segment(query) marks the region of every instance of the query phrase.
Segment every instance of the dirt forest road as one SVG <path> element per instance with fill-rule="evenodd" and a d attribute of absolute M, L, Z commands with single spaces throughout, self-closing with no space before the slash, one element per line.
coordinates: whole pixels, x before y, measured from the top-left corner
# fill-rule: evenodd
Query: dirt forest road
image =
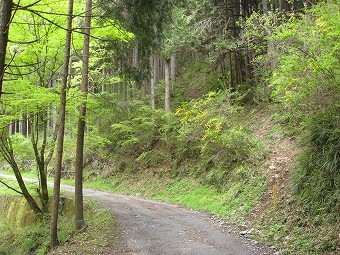
<path fill-rule="evenodd" d="M 210 218 L 207 214 L 191 210 L 174 205 L 150 200 L 132 196 L 121 195 L 85 188 L 83 196 L 100 202 L 105 206 L 111 209 L 116 218 L 120 235 L 118 244 L 112 254 L 143 255 L 260 255 L 271 254 L 262 248 L 253 245 L 250 241 L 231 233 L 227 229 L 223 229 Z M 74 192 L 73 186 L 62 185 L 62 189 L 69 192 Z"/>

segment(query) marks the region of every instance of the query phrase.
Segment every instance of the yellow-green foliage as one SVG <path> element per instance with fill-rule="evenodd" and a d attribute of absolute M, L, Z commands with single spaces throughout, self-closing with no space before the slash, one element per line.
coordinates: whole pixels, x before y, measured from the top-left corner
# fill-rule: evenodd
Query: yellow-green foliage
<path fill-rule="evenodd" d="M 242 107 L 238 105 L 237 95 L 228 91 L 210 92 L 207 96 L 202 99 L 193 101 L 182 105 L 176 112 L 176 116 L 180 118 L 178 132 L 178 138 L 181 143 L 186 144 L 190 141 L 193 149 L 196 149 L 201 159 L 211 166 L 222 168 L 226 171 L 229 167 L 233 167 L 238 164 L 249 163 L 255 165 L 259 158 L 263 158 L 263 147 L 261 144 L 250 131 L 243 127 L 239 120 L 240 115 L 243 111 Z"/>
<path fill-rule="evenodd" d="M 339 116 L 340 106 L 340 71 L 339 67 L 340 59 L 340 21 L 339 17 L 340 6 L 337 2 L 333 4 L 320 3 L 310 10 L 300 19 L 295 19 L 281 26 L 279 30 L 271 40 L 279 48 L 280 59 L 279 64 L 272 77 L 273 90 L 273 98 L 281 104 L 277 105 L 278 119 L 294 130 L 303 130 L 306 149 L 304 154 L 299 160 L 299 167 L 294 174 L 294 190 L 298 202 L 302 204 L 310 214 L 314 215 L 333 212 L 339 220 L 340 160 L 340 120 Z"/>
<path fill-rule="evenodd" d="M 170 174 L 174 176 L 189 173 L 197 176 L 202 174 L 208 176 L 209 183 L 220 186 L 224 185 L 228 174 L 233 168 L 243 164 L 255 165 L 264 157 L 264 145 L 246 128 L 239 122 L 243 109 L 240 104 L 241 96 L 228 90 L 209 93 L 203 98 L 184 103 L 173 113 L 166 113 L 161 110 L 154 111 L 149 107 L 144 107 L 130 112 L 129 118 L 111 126 L 110 139 L 112 143 L 113 153 L 117 158 L 117 166 L 118 170 L 143 168 L 157 166 L 166 162 L 173 166 Z"/>

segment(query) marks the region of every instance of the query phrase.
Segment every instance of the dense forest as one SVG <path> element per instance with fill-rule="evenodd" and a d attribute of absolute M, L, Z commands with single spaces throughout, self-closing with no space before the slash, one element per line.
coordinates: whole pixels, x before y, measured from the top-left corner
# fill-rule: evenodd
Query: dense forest
<path fill-rule="evenodd" d="M 81 230 L 85 226 L 82 191 L 84 183 L 99 181 L 104 185 L 115 179 L 122 183 L 133 180 L 142 183 L 143 176 L 163 184 L 168 188 L 186 182 L 189 190 L 192 182 L 223 196 L 225 204 L 209 210 L 209 200 L 203 200 L 201 209 L 232 219 L 237 224 L 252 217 L 258 231 L 254 238 L 271 246 L 275 246 L 284 254 L 339 254 L 340 198 L 340 9 L 338 1 L 237 0 L 163 0 L 85 0 L 54 1 L 50 0 L 0 0 L 0 140 L 1 170 L 15 174 L 17 184 L 9 185 L 7 181 L 0 179 L 0 184 L 23 195 L 31 208 L 49 230 L 50 243 L 46 247 L 59 245 L 57 229 L 61 179 L 75 179 L 75 228 Z M 292 159 L 287 173 L 280 172 L 273 162 L 280 157 L 281 164 L 288 164 L 288 158 L 272 155 L 272 151 L 280 146 L 285 149 L 289 148 Z M 22 176 L 32 172 L 40 182 L 33 190 L 28 188 Z M 12 254 L 7 240 L 0 244 L 0 254 Z M 164 191 L 154 185 L 152 197 L 156 198 Z M 47 187 L 48 177 L 54 178 L 54 188 L 52 192 Z"/>

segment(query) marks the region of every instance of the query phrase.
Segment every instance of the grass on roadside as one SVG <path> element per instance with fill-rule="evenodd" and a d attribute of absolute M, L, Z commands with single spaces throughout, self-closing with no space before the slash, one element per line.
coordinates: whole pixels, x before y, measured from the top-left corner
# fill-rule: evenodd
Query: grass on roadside
<path fill-rule="evenodd" d="M 48 253 L 50 255 L 67 255 L 65 254 L 74 255 L 81 255 L 85 254 L 89 255 L 106 254 L 106 252 L 114 250 L 117 240 L 117 232 L 116 223 L 112 214 L 109 209 L 105 208 L 97 202 L 93 201 L 86 201 L 90 208 L 87 211 L 85 220 L 87 224 L 86 231 L 79 233 L 74 233 L 66 238 L 66 242 L 62 245 L 57 247 L 53 250 Z M 69 224 L 69 222 L 65 222 L 65 224 Z"/>
<path fill-rule="evenodd" d="M 224 191 L 220 191 L 215 186 L 204 184 L 199 178 L 182 177 L 178 177 L 174 179 L 164 176 L 160 178 L 156 173 L 148 172 L 140 173 L 133 176 L 118 175 L 114 178 L 106 179 L 97 178 L 90 181 L 85 181 L 85 186 L 92 188 L 124 194 L 141 196 L 153 199 L 185 206 L 197 210 L 206 211 L 216 215 L 223 216 L 236 220 L 243 216 L 259 202 L 266 187 L 266 181 L 265 176 L 248 167 L 239 168 L 234 169 L 230 174 Z M 250 178 L 238 178 L 239 175 L 247 176 Z"/>
<path fill-rule="evenodd" d="M 255 238 L 273 247 L 281 252 L 281 254 L 290 255 L 302 254 L 305 255 L 336 255 L 340 253 L 339 226 L 333 219 L 331 214 L 328 218 L 320 219 L 319 225 L 315 221 L 316 219 L 308 216 L 302 209 L 297 207 L 289 209 L 289 205 L 285 208 L 280 208 L 280 210 L 268 210 L 257 220 L 254 235 Z M 321 225 L 320 222 L 324 222 Z"/>

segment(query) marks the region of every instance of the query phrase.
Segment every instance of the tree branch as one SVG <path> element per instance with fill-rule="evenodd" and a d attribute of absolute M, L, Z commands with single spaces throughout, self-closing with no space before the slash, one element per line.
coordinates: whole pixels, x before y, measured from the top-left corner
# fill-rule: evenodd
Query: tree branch
<path fill-rule="evenodd" d="M 35 39 L 37 40 L 29 41 L 21 42 L 10 40 L 9 41 L 9 42 L 17 44 L 31 44 L 39 41 L 41 39 Z"/>
<path fill-rule="evenodd" d="M 21 7 L 26 9 L 35 5 L 40 2 L 42 1 L 40 0 L 38 0 L 35 2 L 25 6 L 20 6 L 20 4 L 19 6 L 20 2 L 19 0 L 18 4 L 13 4 L 19 9 Z"/>
<path fill-rule="evenodd" d="M 6 66 L 17 68 L 25 67 L 29 67 L 34 66 L 40 64 L 40 62 L 35 62 L 37 63 L 33 63 L 21 65 L 15 65 L 9 64 Z"/>
<path fill-rule="evenodd" d="M 3 181 L 1 179 L 0 182 L 2 184 L 13 191 L 22 195 L 24 194 L 20 191 L 10 186 Z"/>
<path fill-rule="evenodd" d="M 49 22 L 50 23 L 63 30 L 68 31 L 68 29 L 63 27 L 55 22 L 44 16 L 40 14 L 40 11 L 38 11 L 26 8 L 27 7 L 22 7 L 23 10 L 26 10 L 33 13 L 34 14 Z M 81 28 L 73 28 L 72 31 L 76 33 L 87 35 L 97 40 L 104 41 L 113 41 L 111 40 L 107 40 L 102 38 L 87 34 L 85 32 L 81 31 L 78 30 Z M 77 16 L 73 15 L 72 18 L 77 17 Z"/>

